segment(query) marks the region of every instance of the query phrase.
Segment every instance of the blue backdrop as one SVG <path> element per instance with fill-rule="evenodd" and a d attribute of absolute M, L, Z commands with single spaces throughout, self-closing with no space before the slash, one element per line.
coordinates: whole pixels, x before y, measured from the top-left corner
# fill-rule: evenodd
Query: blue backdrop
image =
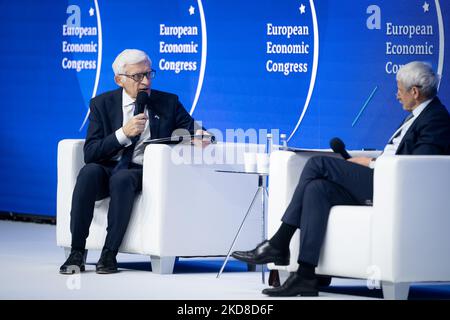
<path fill-rule="evenodd" d="M 444 104 L 450 101 L 448 75 L 449 50 L 445 50 L 445 35 L 449 33 L 450 2 L 434 0 L 376 0 L 344 1 L 330 0 L 238 1 L 176 0 L 160 1 L 152 0 L 104 1 L 100 0 L 46 1 L 1 1 L 0 8 L 2 102 L 0 136 L 0 211 L 55 215 L 56 201 L 56 162 L 58 141 L 65 138 L 84 138 L 89 100 L 92 96 L 115 88 L 111 64 L 117 54 L 125 48 L 138 48 L 147 52 L 153 60 L 153 68 L 158 72 L 152 87 L 178 94 L 186 109 L 207 127 L 221 130 L 225 134 L 225 129 L 277 129 L 288 135 L 291 147 L 326 148 L 331 137 L 340 136 L 350 149 L 367 148 L 381 148 L 405 115 L 396 99 L 395 74 L 399 66 L 413 60 L 427 61 L 443 75 L 439 94 Z"/>

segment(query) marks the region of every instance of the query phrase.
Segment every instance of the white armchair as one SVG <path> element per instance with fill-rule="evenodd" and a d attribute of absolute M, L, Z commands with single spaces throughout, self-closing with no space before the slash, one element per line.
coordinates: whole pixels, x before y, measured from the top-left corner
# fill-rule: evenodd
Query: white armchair
<path fill-rule="evenodd" d="M 239 144 L 217 144 L 203 149 L 190 146 L 177 147 L 179 152 L 172 152 L 172 147 L 160 144 L 147 146 L 144 154 L 143 191 L 136 198 L 128 228 L 121 246 L 118 252 L 142 254 L 151 256 L 152 270 L 157 273 L 172 273 L 176 257 L 225 256 L 232 242 L 234 236 L 257 188 L 257 176 L 231 174 L 215 172 L 215 169 L 242 169 L 242 165 L 235 163 L 242 163 L 243 152 L 248 150 L 249 145 Z M 84 164 L 83 157 L 84 140 L 62 140 L 58 146 L 57 230 L 57 245 L 66 248 L 71 248 L 70 214 L 72 195 L 78 173 Z M 106 236 L 107 216 L 109 198 L 96 202 L 93 219 L 85 249 L 101 250 Z M 254 215 L 249 217 L 235 247 L 240 250 L 249 250 L 261 241 L 260 217 Z M 233 160 L 231 164 L 208 164 L 201 160 L 205 155 L 213 155 Z M 195 161 L 191 164 L 179 164 L 187 154 L 193 154 Z"/>
<path fill-rule="evenodd" d="M 450 206 L 448 201 L 450 186 L 450 156 L 394 156 L 378 158 L 374 174 L 374 191 L 373 206 L 333 206 L 329 216 L 327 231 L 317 270 L 318 274 L 342 277 L 368 279 L 368 285 L 381 284 L 385 299 L 407 299 L 410 283 L 417 282 L 450 281 Z M 278 229 L 281 217 L 289 203 L 299 179 L 301 171 L 306 161 L 313 154 L 276 151 L 272 154 L 270 163 L 268 230 L 270 236 Z M 270 264 L 268 268 L 293 272 L 298 268 L 299 235 L 297 231 L 290 244 L 291 262 L 289 266 L 277 266 Z"/>

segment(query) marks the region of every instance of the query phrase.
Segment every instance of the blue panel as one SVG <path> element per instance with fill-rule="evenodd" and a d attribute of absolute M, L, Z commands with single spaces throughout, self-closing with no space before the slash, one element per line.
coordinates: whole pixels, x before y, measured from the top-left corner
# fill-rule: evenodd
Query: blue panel
<path fill-rule="evenodd" d="M 450 61 L 449 50 L 443 52 L 444 34 L 449 34 L 450 3 L 446 1 L 402 0 L 393 1 L 381 0 L 340 1 L 334 0 L 306 1 L 290 0 L 236 1 L 152 0 L 104 1 L 85 0 L 63 1 L 1 1 L 0 14 L 2 99 L 0 137 L 0 211 L 54 215 L 56 210 L 56 157 L 58 141 L 65 138 L 84 138 L 89 100 L 92 96 L 115 88 L 111 64 L 118 53 L 126 48 L 141 48 L 149 54 L 157 73 L 152 87 L 178 94 L 185 107 L 208 128 L 220 130 L 226 137 L 226 130 L 276 129 L 288 135 L 291 147 L 326 148 L 331 137 L 340 136 L 350 148 L 381 148 L 405 115 L 396 99 L 395 71 L 398 66 L 413 60 L 427 61 L 444 74 L 439 96 L 445 104 L 450 102 L 449 72 L 445 62 Z"/>

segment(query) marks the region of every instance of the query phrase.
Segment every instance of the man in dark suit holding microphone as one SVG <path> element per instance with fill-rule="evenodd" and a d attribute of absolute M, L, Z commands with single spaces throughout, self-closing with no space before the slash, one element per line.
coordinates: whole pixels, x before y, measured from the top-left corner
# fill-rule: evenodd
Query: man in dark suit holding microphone
<path fill-rule="evenodd" d="M 376 165 L 376 159 L 363 157 L 353 158 L 346 160 L 329 157 L 319 156 L 312 158 L 306 163 L 291 201 L 283 216 L 281 226 L 272 238 L 259 244 L 255 249 L 248 251 L 237 251 L 232 254 L 236 259 L 254 264 L 274 263 L 280 265 L 288 265 L 290 256 L 289 249 L 290 240 L 298 227 L 301 231 L 300 250 L 298 259 L 299 267 L 296 273 L 292 273 L 281 287 L 264 289 L 263 293 L 270 296 L 318 296 L 318 280 L 315 274 L 315 268 L 318 264 L 319 256 L 325 235 L 329 212 L 333 205 L 364 205 L 373 198 L 373 170 Z M 400 69 L 397 75 L 397 98 L 403 106 L 403 110 L 411 112 L 390 139 L 383 152 L 381 157 L 396 155 L 450 155 L 450 116 L 447 110 L 436 96 L 439 81 L 438 77 L 429 65 L 421 62 L 411 62 Z"/>
<path fill-rule="evenodd" d="M 96 272 L 103 274 L 117 272 L 116 256 L 129 222 L 136 194 L 142 190 L 144 140 L 170 137 L 175 129 L 184 129 L 191 133 L 202 134 L 203 130 L 195 122 L 179 101 L 176 95 L 156 90 L 151 90 L 151 83 L 156 73 L 151 67 L 151 61 L 144 51 L 133 49 L 127 49 L 120 53 L 112 64 L 115 83 L 121 88 L 99 95 L 91 100 L 88 131 L 84 147 L 84 159 L 86 164 L 79 173 L 73 194 L 71 216 L 72 250 L 67 260 L 60 268 L 60 274 L 72 274 L 74 270 L 85 271 L 85 245 L 93 215 L 95 201 L 111 196 L 110 206 L 109 204 L 107 234 L 101 256 L 96 266 Z"/>

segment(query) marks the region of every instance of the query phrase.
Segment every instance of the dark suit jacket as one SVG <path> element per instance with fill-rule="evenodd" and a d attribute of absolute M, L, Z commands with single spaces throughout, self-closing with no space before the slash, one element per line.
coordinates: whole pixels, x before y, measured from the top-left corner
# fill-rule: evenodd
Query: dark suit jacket
<path fill-rule="evenodd" d="M 436 96 L 421 113 L 408 130 L 400 143 L 396 153 L 398 155 L 450 155 L 450 116 L 448 111 Z"/>
<path fill-rule="evenodd" d="M 107 92 L 91 99 L 90 106 L 89 125 L 84 147 L 84 159 L 87 164 L 92 162 L 99 163 L 111 160 L 118 152 L 124 148 L 118 141 L 114 132 L 123 126 L 122 95 L 122 87 L 116 90 Z M 186 129 L 192 134 L 195 130 L 195 122 L 179 101 L 176 95 L 152 89 L 149 101 L 149 115 L 151 138 L 154 139 L 167 137 L 171 136 L 173 131 L 177 129 Z"/>

